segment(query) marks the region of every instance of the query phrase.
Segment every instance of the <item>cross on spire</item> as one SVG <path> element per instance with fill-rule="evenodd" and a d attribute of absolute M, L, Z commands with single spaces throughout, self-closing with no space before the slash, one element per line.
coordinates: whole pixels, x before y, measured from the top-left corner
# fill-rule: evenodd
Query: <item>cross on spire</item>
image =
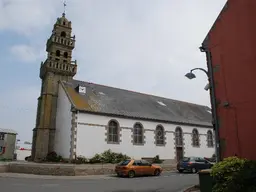
<path fill-rule="evenodd" d="M 65 16 L 66 12 L 66 7 L 67 5 L 65 0 L 63 3 L 64 9 L 63 16 Z"/>

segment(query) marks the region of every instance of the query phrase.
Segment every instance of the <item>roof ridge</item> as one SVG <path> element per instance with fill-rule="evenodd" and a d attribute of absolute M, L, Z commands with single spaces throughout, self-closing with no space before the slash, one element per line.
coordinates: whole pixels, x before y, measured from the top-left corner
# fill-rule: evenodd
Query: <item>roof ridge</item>
<path fill-rule="evenodd" d="M 159 96 L 151 94 L 135 91 L 130 90 L 122 88 L 120 88 L 112 86 L 105 85 L 97 83 L 87 81 L 83 81 L 74 79 L 72 80 L 75 81 L 83 83 L 93 84 L 109 88 L 117 89 L 121 90 L 135 93 L 148 96 L 157 97 L 161 99 L 166 99 L 174 101 L 181 103 L 184 103 L 196 106 L 198 106 L 210 108 L 209 106 L 193 103 L 185 101 L 169 98 L 163 97 L 164 96 Z"/>

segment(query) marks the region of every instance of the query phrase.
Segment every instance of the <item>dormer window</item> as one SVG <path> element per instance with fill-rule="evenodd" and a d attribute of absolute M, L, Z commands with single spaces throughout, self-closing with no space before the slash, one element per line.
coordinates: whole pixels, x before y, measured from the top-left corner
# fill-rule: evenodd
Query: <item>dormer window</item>
<path fill-rule="evenodd" d="M 64 25 L 67 23 L 63 22 L 63 26 Z"/>
<path fill-rule="evenodd" d="M 84 95 L 86 94 L 86 87 L 84 86 L 79 85 L 75 88 L 76 90 L 79 94 Z"/>

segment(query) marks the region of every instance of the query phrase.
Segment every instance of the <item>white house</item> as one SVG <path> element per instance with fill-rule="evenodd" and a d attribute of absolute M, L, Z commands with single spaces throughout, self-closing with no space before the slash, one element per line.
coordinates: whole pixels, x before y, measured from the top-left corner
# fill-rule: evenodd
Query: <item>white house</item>
<path fill-rule="evenodd" d="M 67 81 L 60 81 L 58 96 L 57 107 L 55 142 L 55 151 L 65 158 L 72 159 L 78 156 L 84 156 L 88 158 L 109 149 L 115 152 L 121 152 L 133 158 L 150 158 L 159 155 L 161 159 L 170 160 L 177 160 L 184 156 L 190 156 L 211 157 L 214 153 L 214 148 L 213 131 L 211 121 L 211 109 L 205 106 L 149 95 L 140 93 L 81 81 L 76 80 Z"/>

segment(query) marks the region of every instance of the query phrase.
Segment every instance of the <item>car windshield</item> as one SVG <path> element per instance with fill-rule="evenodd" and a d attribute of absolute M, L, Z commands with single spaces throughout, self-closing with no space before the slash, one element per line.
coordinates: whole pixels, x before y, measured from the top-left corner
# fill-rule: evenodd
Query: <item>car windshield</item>
<path fill-rule="evenodd" d="M 120 166 L 125 166 L 129 164 L 130 160 L 125 160 L 119 163 Z"/>
<path fill-rule="evenodd" d="M 181 160 L 184 162 L 189 162 L 190 160 L 190 158 L 189 157 L 185 157 Z"/>

